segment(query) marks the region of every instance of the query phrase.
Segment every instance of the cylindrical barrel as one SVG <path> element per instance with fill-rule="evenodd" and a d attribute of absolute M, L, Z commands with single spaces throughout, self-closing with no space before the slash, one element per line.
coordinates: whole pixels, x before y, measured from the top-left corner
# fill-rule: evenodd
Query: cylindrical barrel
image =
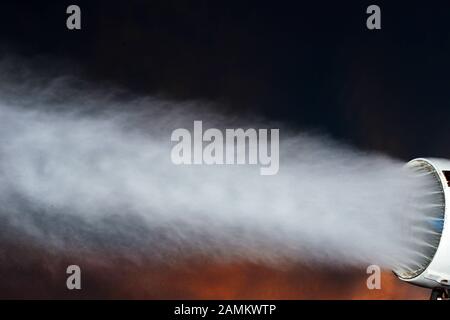
<path fill-rule="evenodd" d="M 450 229 L 449 214 L 446 205 L 450 203 L 450 161 L 442 159 L 430 159 L 418 158 L 410 161 L 407 166 L 423 179 L 427 179 L 427 188 L 421 196 L 428 197 L 429 205 L 423 208 L 423 215 L 413 223 L 408 226 L 417 240 L 412 257 L 409 261 L 395 269 L 394 273 L 402 280 L 424 287 L 432 288 L 449 286 L 450 278 Z"/>

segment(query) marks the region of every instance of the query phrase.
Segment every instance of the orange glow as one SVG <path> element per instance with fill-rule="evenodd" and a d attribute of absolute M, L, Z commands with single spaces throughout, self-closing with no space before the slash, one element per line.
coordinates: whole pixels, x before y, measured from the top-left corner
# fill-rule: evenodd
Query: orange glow
<path fill-rule="evenodd" d="M 430 292 L 426 289 L 418 288 L 402 282 L 389 272 L 382 273 L 381 290 L 368 290 L 366 286 L 367 275 L 364 269 L 352 269 L 344 268 L 336 269 L 297 264 L 282 269 L 278 269 L 252 263 L 220 263 L 198 257 L 168 265 L 158 264 L 151 260 L 141 261 L 135 263 L 112 256 L 92 255 L 74 255 L 63 257 L 36 249 L 9 247 L 10 256 L 17 258 L 10 261 L 13 265 L 0 265 L 0 298 L 79 298 L 88 299 L 92 298 L 103 299 L 428 299 Z M 81 267 L 83 276 L 83 289 L 75 293 L 65 289 L 66 269 L 69 264 L 77 264 Z"/>
<path fill-rule="evenodd" d="M 123 292 L 130 294 L 132 298 L 190 299 L 427 299 L 429 294 L 428 290 L 412 286 L 402 282 L 389 272 L 383 272 L 382 277 L 382 290 L 368 290 L 366 284 L 367 275 L 364 270 L 334 271 L 330 269 L 315 269 L 311 267 L 297 266 L 284 270 L 278 270 L 253 264 L 224 264 L 204 263 L 202 264 L 180 265 L 169 268 L 151 268 L 144 272 L 132 275 L 128 280 Z"/>

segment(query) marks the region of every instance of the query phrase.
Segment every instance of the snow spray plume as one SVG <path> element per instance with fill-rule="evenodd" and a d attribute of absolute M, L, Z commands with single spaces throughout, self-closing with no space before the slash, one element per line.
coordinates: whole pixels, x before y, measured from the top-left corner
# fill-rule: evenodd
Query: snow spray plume
<path fill-rule="evenodd" d="M 149 258 L 168 263 L 186 255 L 198 254 L 222 261 L 249 260 L 281 266 L 288 261 L 340 265 L 366 265 L 372 262 L 389 268 L 410 258 L 411 244 L 405 224 L 409 217 L 420 214 L 420 199 L 410 197 L 425 187 L 420 179 L 411 177 L 403 167 L 403 163 L 381 155 L 362 153 L 320 137 L 303 134 L 290 134 L 280 127 L 280 171 L 274 176 L 260 176 L 257 167 L 249 165 L 220 166 L 208 165 L 192 166 L 174 165 L 170 159 L 172 130 L 181 127 L 191 128 L 194 119 L 203 120 L 205 125 L 218 126 L 225 120 L 220 116 L 208 115 L 185 104 L 150 98 L 130 101 L 116 100 L 104 95 L 71 91 L 84 98 L 69 98 L 60 87 L 50 85 L 44 88 L 35 86 L 29 95 L 25 90 L 6 90 L 0 100 L 0 218 L 3 237 L 31 241 L 52 251 L 110 253 L 132 259 Z M 253 127 L 271 128 L 270 123 L 258 124 Z"/>

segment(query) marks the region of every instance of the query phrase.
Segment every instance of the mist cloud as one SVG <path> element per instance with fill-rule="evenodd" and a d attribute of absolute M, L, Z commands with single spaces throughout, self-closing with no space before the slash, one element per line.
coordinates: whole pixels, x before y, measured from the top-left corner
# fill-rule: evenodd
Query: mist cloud
<path fill-rule="evenodd" d="M 382 155 L 360 152 L 323 137 L 280 130 L 280 170 L 276 176 L 259 176 L 257 167 L 246 165 L 224 166 L 176 166 L 171 162 L 170 153 L 173 144 L 170 140 L 170 130 L 184 126 L 192 126 L 192 119 L 201 119 L 215 127 L 224 122 L 242 127 L 243 123 L 210 112 L 205 113 L 200 103 L 183 103 L 153 98 L 121 99 L 98 92 L 72 90 L 54 82 L 46 86 L 34 84 L 33 90 L 4 90 L 0 103 L 0 216 L 3 236 L 15 241 L 30 241 L 52 252 L 83 252 L 109 254 L 136 260 L 148 258 L 166 263 L 192 255 L 202 255 L 221 261 L 249 261 L 281 266 L 288 262 L 300 261 L 338 266 L 378 264 L 385 267 L 391 267 L 410 259 L 411 244 L 408 238 L 407 218 L 420 214 L 420 202 L 410 196 L 425 186 L 416 179 L 411 179 L 401 162 Z M 268 123 L 248 122 L 248 127 L 271 127 Z"/>

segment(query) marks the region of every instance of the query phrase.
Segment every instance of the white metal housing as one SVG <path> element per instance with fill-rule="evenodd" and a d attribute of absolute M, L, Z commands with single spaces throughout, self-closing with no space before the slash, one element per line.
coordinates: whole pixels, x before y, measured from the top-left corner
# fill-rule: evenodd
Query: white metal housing
<path fill-rule="evenodd" d="M 424 252 L 423 257 L 423 265 L 412 272 L 403 272 L 393 271 L 401 280 L 420 286 L 430 288 L 450 288 L 450 210 L 446 204 L 450 204 L 450 160 L 430 158 L 432 159 L 417 158 L 410 161 L 407 166 L 416 170 L 428 171 L 428 173 L 435 181 L 435 186 L 437 191 L 432 193 L 439 195 L 439 205 L 433 208 L 435 216 L 433 219 L 437 219 L 441 220 L 441 224 L 436 232 L 433 231 L 433 240 L 435 244 Z"/>

